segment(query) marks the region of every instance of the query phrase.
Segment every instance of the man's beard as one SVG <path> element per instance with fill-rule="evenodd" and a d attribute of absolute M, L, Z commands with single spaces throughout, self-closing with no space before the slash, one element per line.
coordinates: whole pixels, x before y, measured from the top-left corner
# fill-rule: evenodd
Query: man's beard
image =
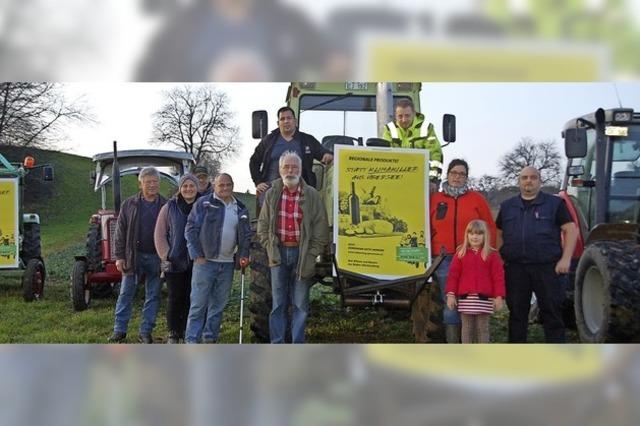
<path fill-rule="evenodd" d="M 287 175 L 282 178 L 283 182 L 286 187 L 290 189 L 295 187 L 299 185 L 300 180 L 300 176 L 294 175 Z"/>

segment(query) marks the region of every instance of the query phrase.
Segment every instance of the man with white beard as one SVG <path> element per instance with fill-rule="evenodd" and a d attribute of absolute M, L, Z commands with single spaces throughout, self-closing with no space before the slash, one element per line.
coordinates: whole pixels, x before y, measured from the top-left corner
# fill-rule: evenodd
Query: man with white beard
<path fill-rule="evenodd" d="M 257 232 L 259 240 L 267 252 L 271 274 L 273 303 L 269 321 L 271 343 L 284 343 L 288 322 L 289 303 L 293 304 L 291 315 L 291 343 L 304 343 L 306 322 L 308 315 L 309 293 L 315 274 L 315 260 L 324 250 L 329 241 L 327 214 L 318 192 L 301 178 L 302 160 L 296 152 L 286 151 L 279 159 L 279 172 L 281 178 L 274 181 L 272 187 L 266 192 L 265 201 L 259 216 Z"/>

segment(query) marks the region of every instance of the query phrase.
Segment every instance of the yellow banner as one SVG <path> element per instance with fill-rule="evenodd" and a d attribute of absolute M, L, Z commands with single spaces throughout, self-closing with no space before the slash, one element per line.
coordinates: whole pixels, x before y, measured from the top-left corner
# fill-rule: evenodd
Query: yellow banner
<path fill-rule="evenodd" d="M 18 241 L 19 230 L 18 229 L 19 224 L 18 219 L 18 189 L 19 187 L 17 178 L 0 178 L 0 268 L 17 268 L 19 264 Z"/>
<path fill-rule="evenodd" d="M 334 239 L 337 243 L 337 260 L 339 268 L 381 279 L 391 279 L 422 274 L 430 264 L 430 245 L 428 215 L 428 154 L 427 150 L 354 147 L 336 145 L 334 177 L 338 191 L 334 191 Z"/>

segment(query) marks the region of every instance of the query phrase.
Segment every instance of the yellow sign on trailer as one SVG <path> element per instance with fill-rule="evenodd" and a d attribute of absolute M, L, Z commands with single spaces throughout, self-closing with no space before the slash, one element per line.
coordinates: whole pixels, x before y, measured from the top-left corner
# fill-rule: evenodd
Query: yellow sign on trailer
<path fill-rule="evenodd" d="M 19 264 L 18 242 L 19 228 L 18 205 L 19 178 L 0 178 L 0 269 L 11 268 L 17 268 Z"/>

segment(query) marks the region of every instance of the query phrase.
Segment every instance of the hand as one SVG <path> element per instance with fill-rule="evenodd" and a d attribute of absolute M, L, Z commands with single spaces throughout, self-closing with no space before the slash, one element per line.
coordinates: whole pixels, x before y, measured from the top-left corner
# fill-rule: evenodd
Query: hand
<path fill-rule="evenodd" d="M 123 274 L 124 272 L 125 267 L 126 263 L 124 259 L 117 259 L 116 262 L 116 268 L 119 272 Z"/>
<path fill-rule="evenodd" d="M 324 154 L 321 160 L 321 162 L 327 165 L 331 164 L 333 160 L 333 155 L 329 153 L 325 153 L 327 154 Z"/>
<path fill-rule="evenodd" d="M 561 258 L 558 262 L 555 267 L 555 272 L 558 274 L 565 274 L 569 272 L 571 260 L 569 259 L 565 259 Z"/>
<path fill-rule="evenodd" d="M 494 303 L 494 309 L 497 313 L 498 312 L 502 310 L 504 306 L 504 302 L 503 298 L 499 296 L 499 297 L 494 298 L 493 305 Z"/>
<path fill-rule="evenodd" d="M 456 297 L 453 295 L 447 295 L 447 306 L 450 310 L 454 310 L 456 308 L 457 304 Z"/>
<path fill-rule="evenodd" d="M 249 258 L 245 257 L 241 257 L 243 258 L 240 258 L 239 262 L 241 269 L 245 269 L 250 263 L 250 262 Z"/>
<path fill-rule="evenodd" d="M 197 257 L 195 260 L 195 264 L 200 265 L 202 265 L 206 263 L 206 259 L 203 257 Z"/>
<path fill-rule="evenodd" d="M 268 190 L 269 186 L 268 184 L 263 182 L 264 183 L 259 183 L 256 187 L 256 195 L 260 195 Z"/>

